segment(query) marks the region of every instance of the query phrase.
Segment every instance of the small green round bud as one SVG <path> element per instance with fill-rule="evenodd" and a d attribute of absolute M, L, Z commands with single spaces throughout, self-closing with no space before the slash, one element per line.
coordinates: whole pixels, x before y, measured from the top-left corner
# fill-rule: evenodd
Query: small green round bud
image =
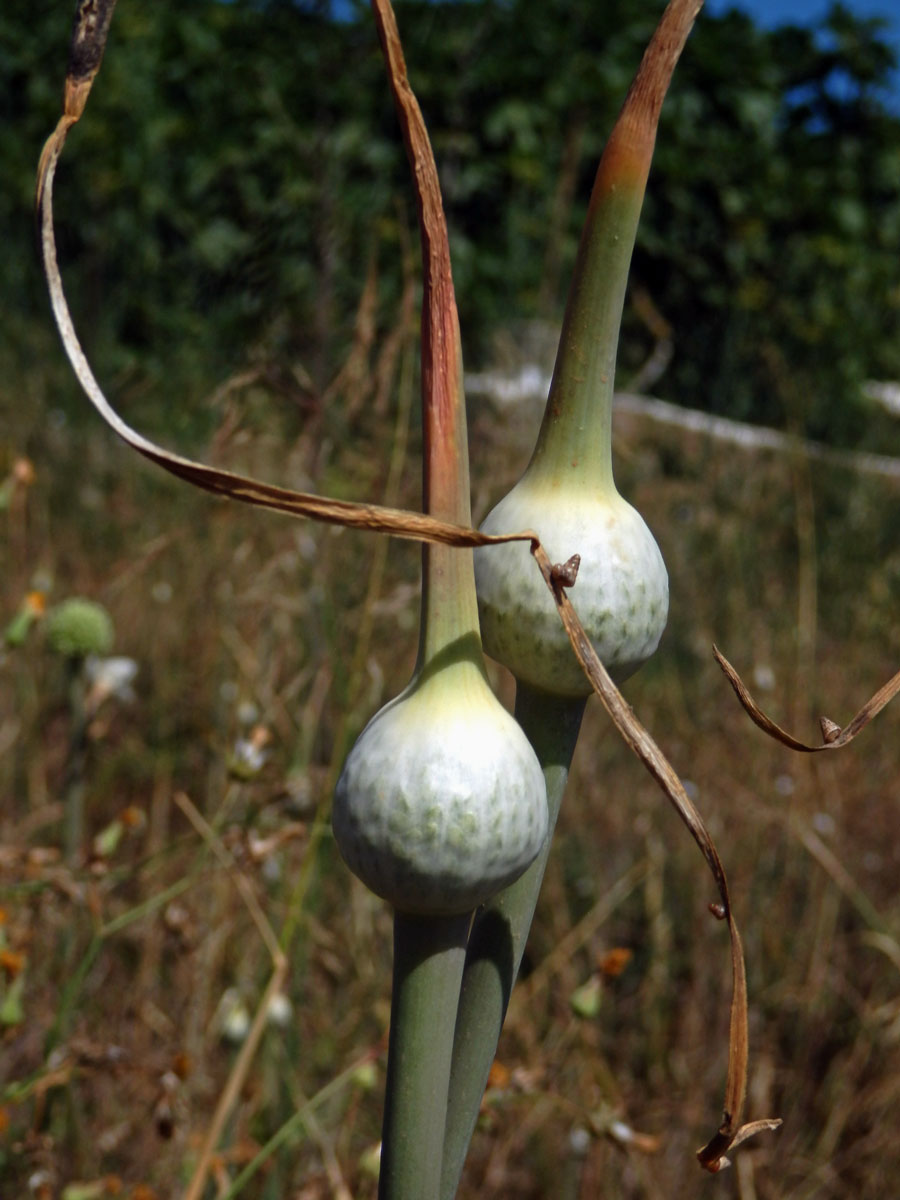
<path fill-rule="evenodd" d="M 72 658 L 106 654 L 111 650 L 114 639 L 114 630 L 112 620 L 106 609 L 97 603 L 87 599 L 75 597 L 65 601 L 50 611 L 47 620 L 47 638 L 52 649 L 63 656 Z"/>

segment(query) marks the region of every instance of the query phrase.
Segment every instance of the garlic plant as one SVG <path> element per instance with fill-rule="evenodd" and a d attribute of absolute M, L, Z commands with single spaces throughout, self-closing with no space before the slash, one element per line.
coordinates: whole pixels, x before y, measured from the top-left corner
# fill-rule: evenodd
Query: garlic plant
<path fill-rule="evenodd" d="M 521 729 L 495 698 L 486 681 L 479 637 L 471 551 L 441 546 L 423 551 L 424 582 L 419 663 L 409 687 L 371 719 L 348 756 L 336 789 L 332 817 L 335 839 L 346 862 L 369 887 L 394 905 L 394 955 L 390 1034 L 379 1184 L 379 1200 L 438 1200 L 457 1004 L 473 910 L 520 875 L 545 845 L 548 832 L 547 796 L 541 765 Z"/>
<path fill-rule="evenodd" d="M 379 1190 L 380 1200 L 450 1200 L 454 1196 L 536 903 L 588 687 L 540 574 L 522 542 L 472 550 L 466 429 L 458 321 L 438 177 L 421 113 L 410 88 L 390 0 L 371 0 L 416 183 L 423 251 L 422 370 L 425 499 L 429 517 L 285 490 L 200 464 L 155 445 L 130 428 L 109 405 L 84 355 L 66 302 L 56 256 L 52 203 L 54 173 L 69 129 L 80 119 L 104 50 L 115 0 L 79 0 L 62 114 L 42 153 L 37 183 L 41 251 L 54 314 L 73 368 L 93 405 L 126 442 L 153 462 L 206 490 L 297 515 L 433 541 L 423 552 L 422 628 L 416 669 L 408 688 L 369 722 L 351 751 L 336 788 L 332 828 L 347 865 L 395 908 L 393 990 Z M 668 588 L 662 557 L 643 521 L 615 490 L 611 464 L 611 412 L 617 340 L 628 270 L 662 99 L 701 0 L 670 0 L 603 154 L 572 284 L 547 410 L 532 460 L 519 483 L 486 520 L 484 530 L 532 540 L 523 530 L 536 530 L 552 562 L 580 558 L 580 571 L 560 575 L 605 666 L 622 680 L 654 651 L 665 624 Z M 746 998 L 739 936 L 729 911 L 735 982 L 732 1040 L 739 1069 L 729 1071 L 723 1124 L 699 1158 L 709 1170 L 719 1170 L 726 1149 L 769 1121 L 738 1129 L 746 1080 Z M 479 610 L 485 644 L 517 677 L 516 723 L 490 693 L 482 655 Z M 686 796 L 676 804 L 713 869 L 726 909 L 730 909 L 722 866 Z M 227 1107 L 220 1105 L 189 1194 L 199 1196 Z M 236 1073 L 225 1093 L 238 1093 Z"/>

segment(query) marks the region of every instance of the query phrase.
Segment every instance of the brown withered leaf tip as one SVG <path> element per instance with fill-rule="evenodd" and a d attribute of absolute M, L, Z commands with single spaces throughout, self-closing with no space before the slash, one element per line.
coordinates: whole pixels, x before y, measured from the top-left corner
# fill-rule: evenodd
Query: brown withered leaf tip
<path fill-rule="evenodd" d="M 97 73 L 103 56 L 116 0 L 80 0 L 76 12 L 70 44 L 67 76 L 73 83 L 91 79 Z"/>
<path fill-rule="evenodd" d="M 836 723 L 825 717 L 821 717 L 819 721 L 821 732 L 825 743 L 831 743 L 837 740 L 841 733 L 841 727 Z"/>
<path fill-rule="evenodd" d="M 168 472 L 210 493 L 295 516 L 420 541 L 463 547 L 481 546 L 509 540 L 533 540 L 533 531 L 493 537 L 456 522 L 438 520 L 425 514 L 377 505 L 344 501 L 279 487 L 187 459 L 148 440 L 122 420 L 107 400 L 81 347 L 64 292 L 57 259 L 53 212 L 53 188 L 56 166 L 64 146 L 68 130 L 79 120 L 101 61 L 114 2 L 101 5 L 100 0 L 84 0 L 77 13 L 75 41 L 94 47 L 78 59 L 80 69 L 93 62 L 90 75 L 78 78 L 67 76 L 65 112 L 43 148 L 38 170 L 36 201 L 40 230 L 39 244 L 54 315 L 69 361 L 83 390 L 107 424 L 133 449 Z"/>
<path fill-rule="evenodd" d="M 731 685 L 740 703 L 754 724 L 775 740 L 797 752 L 808 753 L 839 749 L 851 742 L 880 711 L 889 703 L 900 690 L 900 670 L 878 691 L 868 700 L 847 725 L 842 727 L 824 716 L 819 722 L 824 742 L 817 745 L 806 743 L 786 731 L 764 712 L 753 698 L 737 671 L 714 644 L 713 649 L 714 657 Z"/>

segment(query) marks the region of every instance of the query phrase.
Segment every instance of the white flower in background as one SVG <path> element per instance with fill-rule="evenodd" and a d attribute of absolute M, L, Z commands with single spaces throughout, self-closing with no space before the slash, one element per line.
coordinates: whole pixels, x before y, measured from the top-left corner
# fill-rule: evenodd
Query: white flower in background
<path fill-rule="evenodd" d="M 247 727 L 255 725 L 259 720 L 259 710 L 257 706 L 253 701 L 244 699 L 238 704 L 236 716 L 238 723 L 243 727 Z"/>
<path fill-rule="evenodd" d="M 236 738 L 227 762 L 228 769 L 233 777 L 245 781 L 252 779 L 261 771 L 270 754 L 266 748 L 271 740 L 271 734 L 264 725 L 256 725 L 247 736 L 240 736 Z"/>
<path fill-rule="evenodd" d="M 267 1009 L 267 1020 L 273 1025 L 280 1028 L 288 1027 L 293 1014 L 293 1007 L 289 998 L 282 992 L 277 992 L 272 996 Z"/>
<path fill-rule="evenodd" d="M 759 690 L 766 691 L 772 691 L 776 685 L 776 678 L 774 670 L 769 664 L 761 662 L 756 664 L 753 669 L 753 677 L 755 685 Z"/>
<path fill-rule="evenodd" d="M 131 658 L 123 656 L 102 657 L 93 655 L 87 658 L 84 669 L 85 678 L 88 688 L 88 698 L 90 709 L 95 710 L 108 698 L 114 698 L 124 703 L 131 703 L 135 698 L 133 685 L 139 669 L 137 661 Z"/>
<path fill-rule="evenodd" d="M 225 990 L 219 1002 L 213 1021 L 213 1026 L 224 1040 L 236 1044 L 243 1042 L 249 1032 L 251 1021 L 249 1010 L 238 988 L 232 987 Z"/>
<path fill-rule="evenodd" d="M 158 604 L 163 605 L 168 604 L 172 599 L 174 592 L 172 585 L 167 580 L 160 580 L 153 584 L 151 591 L 152 599 Z"/>

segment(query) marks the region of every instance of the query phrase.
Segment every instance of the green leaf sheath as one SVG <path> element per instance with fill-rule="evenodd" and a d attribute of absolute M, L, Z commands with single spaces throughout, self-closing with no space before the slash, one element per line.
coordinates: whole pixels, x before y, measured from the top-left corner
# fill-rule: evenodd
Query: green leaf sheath
<path fill-rule="evenodd" d="M 518 685 L 515 713 L 543 768 L 548 791 L 549 829 L 544 848 L 525 874 L 478 910 L 468 944 L 457 1013 L 444 1146 L 441 1198 L 451 1200 L 456 1193 L 513 986 L 518 972 L 548 859 L 552 836 L 584 712 L 584 699 L 558 698 Z"/>
<path fill-rule="evenodd" d="M 470 914 L 441 918 L 411 916 L 397 911 L 394 923 L 394 958 L 390 1040 L 378 1200 L 436 1200 L 439 1195 L 442 1152 L 457 995 L 465 959 Z"/>
<path fill-rule="evenodd" d="M 643 181 L 627 176 L 611 180 L 601 164 L 572 282 L 549 396 L 538 441 L 527 473 L 557 484 L 564 478 L 567 487 L 590 489 L 592 493 L 612 489 L 611 423 L 617 347 L 629 267 L 643 196 Z"/>

